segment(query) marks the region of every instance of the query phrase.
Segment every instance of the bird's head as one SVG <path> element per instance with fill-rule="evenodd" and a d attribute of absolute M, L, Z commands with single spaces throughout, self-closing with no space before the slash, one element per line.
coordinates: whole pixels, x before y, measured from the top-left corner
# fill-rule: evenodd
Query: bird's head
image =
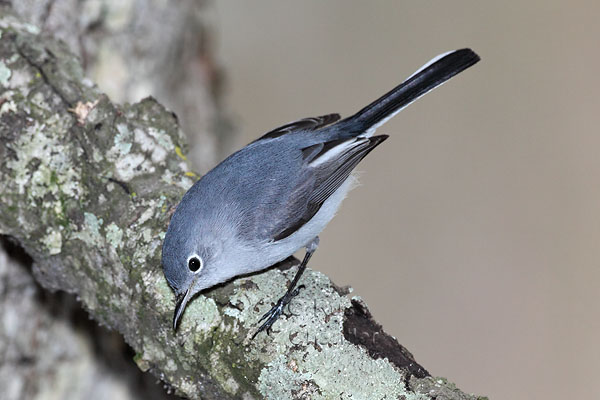
<path fill-rule="evenodd" d="M 162 259 L 163 271 L 166 279 L 176 295 L 176 304 L 173 322 L 173 326 L 175 330 L 182 315 L 189 301 L 197 294 L 203 290 L 218 284 L 226 280 L 222 273 L 228 269 L 221 265 L 223 242 L 211 234 L 207 234 L 210 230 L 204 230 L 196 223 L 197 219 L 188 218 L 185 214 L 176 212 L 170 222 L 162 247 Z"/>

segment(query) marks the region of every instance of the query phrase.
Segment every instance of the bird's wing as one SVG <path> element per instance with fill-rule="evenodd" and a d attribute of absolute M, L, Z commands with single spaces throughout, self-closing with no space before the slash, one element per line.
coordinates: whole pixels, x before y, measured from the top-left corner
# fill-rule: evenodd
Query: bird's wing
<path fill-rule="evenodd" d="M 386 139 L 388 135 L 381 135 L 369 138 L 361 137 L 334 140 L 313 145 L 302 149 L 304 164 L 304 171 L 288 199 L 286 206 L 282 210 L 286 214 L 277 219 L 280 223 L 274 226 L 272 238 L 277 241 L 287 237 L 298 230 L 312 218 L 319 210 L 325 201 L 337 190 L 348 177 L 356 165 L 372 150 Z"/>
<path fill-rule="evenodd" d="M 276 138 L 283 135 L 295 132 L 319 129 L 327 125 L 334 123 L 340 119 L 340 114 L 329 114 L 317 117 L 306 118 L 283 125 L 266 133 L 254 141 L 255 142 L 267 139 Z"/>

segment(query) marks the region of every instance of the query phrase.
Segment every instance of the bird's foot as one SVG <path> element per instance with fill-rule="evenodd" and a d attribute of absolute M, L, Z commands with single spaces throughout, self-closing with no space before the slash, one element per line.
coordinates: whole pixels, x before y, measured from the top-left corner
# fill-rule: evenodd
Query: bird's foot
<path fill-rule="evenodd" d="M 291 299 L 299 294 L 300 289 L 304 288 L 304 285 L 301 285 L 292 291 L 287 293 L 282 297 L 278 301 L 268 312 L 263 315 L 259 321 L 259 323 L 263 322 L 256 332 L 252 335 L 252 340 L 262 331 L 266 330 L 267 334 L 270 334 L 272 326 L 279 317 L 283 312 L 286 305 L 289 305 Z"/>

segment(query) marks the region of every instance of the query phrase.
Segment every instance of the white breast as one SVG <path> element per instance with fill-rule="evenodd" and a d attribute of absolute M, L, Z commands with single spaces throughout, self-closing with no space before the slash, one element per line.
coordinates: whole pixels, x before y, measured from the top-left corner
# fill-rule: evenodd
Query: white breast
<path fill-rule="evenodd" d="M 311 242 L 315 237 L 319 235 L 335 215 L 343 200 L 347 194 L 357 183 L 357 179 L 351 174 L 346 180 L 323 204 L 313 218 L 304 225 L 297 231 L 289 236 L 279 241 L 268 243 L 264 252 L 256 261 L 256 267 L 261 266 L 255 270 L 260 270 L 268 267 L 288 257 Z"/>

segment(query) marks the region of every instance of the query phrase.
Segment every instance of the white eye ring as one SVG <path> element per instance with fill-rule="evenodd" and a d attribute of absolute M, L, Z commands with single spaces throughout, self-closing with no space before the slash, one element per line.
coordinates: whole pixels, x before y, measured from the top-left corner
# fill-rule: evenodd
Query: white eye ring
<path fill-rule="evenodd" d="M 199 255 L 195 254 L 194 254 L 189 257 L 187 261 L 188 269 L 193 273 L 197 273 L 201 271 L 203 267 L 203 263 L 202 259 Z"/>

